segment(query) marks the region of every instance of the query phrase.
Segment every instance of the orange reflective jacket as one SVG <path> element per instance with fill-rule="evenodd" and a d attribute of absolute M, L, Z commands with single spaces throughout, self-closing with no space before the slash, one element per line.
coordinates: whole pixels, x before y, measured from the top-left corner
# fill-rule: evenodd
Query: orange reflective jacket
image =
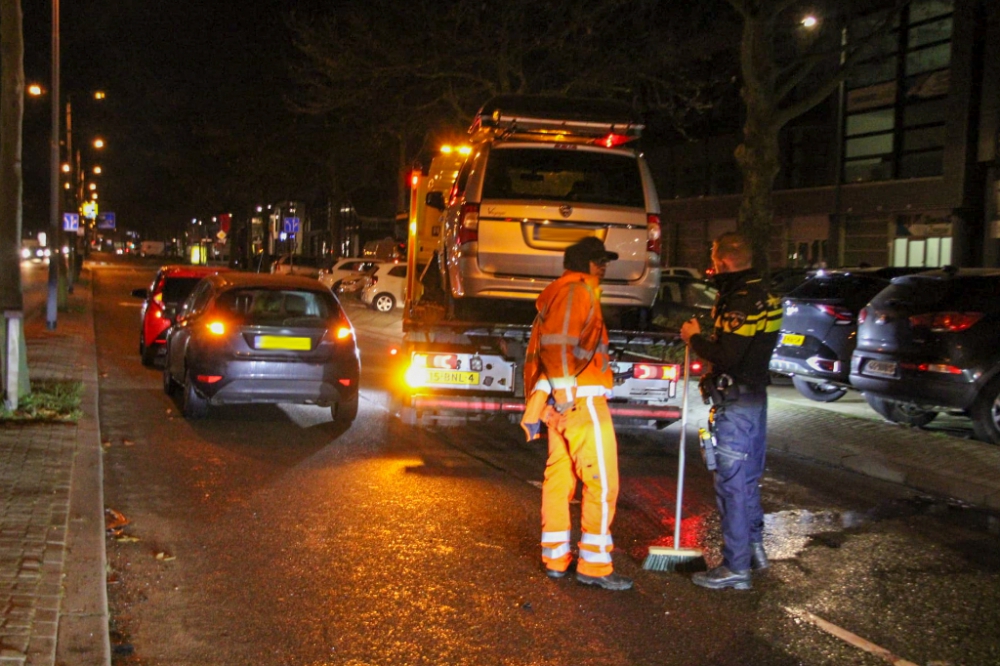
<path fill-rule="evenodd" d="M 613 387 L 613 374 L 610 368 L 608 337 L 601 310 L 598 294 L 599 278 L 577 271 L 567 271 L 540 294 L 536 302 L 537 313 L 526 352 L 525 365 L 525 392 L 529 395 L 543 374 L 550 382 L 553 391 L 569 390 L 575 398 L 574 386 L 602 387 L 609 390 Z"/>

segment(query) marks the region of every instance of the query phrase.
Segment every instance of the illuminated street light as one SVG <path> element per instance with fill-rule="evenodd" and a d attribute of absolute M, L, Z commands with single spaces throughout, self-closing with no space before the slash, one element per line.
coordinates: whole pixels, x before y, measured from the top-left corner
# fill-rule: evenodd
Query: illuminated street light
<path fill-rule="evenodd" d="M 69 173 L 71 169 L 71 168 L 70 164 L 66 163 L 64 163 L 61 168 L 63 173 Z"/>
<path fill-rule="evenodd" d="M 101 100 L 105 99 L 106 95 L 104 91 L 95 91 L 93 96 L 95 100 Z"/>
<path fill-rule="evenodd" d="M 818 25 L 818 20 L 816 16 L 812 15 L 807 15 L 801 20 L 801 24 L 804 28 L 811 29 Z"/>
<path fill-rule="evenodd" d="M 91 199 L 95 201 L 98 200 L 98 194 L 95 192 L 91 194 Z"/>
<path fill-rule="evenodd" d="M 27 93 L 31 96 L 37 97 L 44 94 L 44 90 L 41 85 L 37 84 L 30 84 L 27 88 Z"/>
<path fill-rule="evenodd" d="M 93 173 L 96 175 L 100 175 L 102 172 L 102 168 L 99 166 L 94 166 L 93 169 Z"/>
<path fill-rule="evenodd" d="M 99 138 L 98 138 L 93 141 L 93 146 L 98 149 L 101 149 L 105 147 L 105 143 L 103 139 Z"/>

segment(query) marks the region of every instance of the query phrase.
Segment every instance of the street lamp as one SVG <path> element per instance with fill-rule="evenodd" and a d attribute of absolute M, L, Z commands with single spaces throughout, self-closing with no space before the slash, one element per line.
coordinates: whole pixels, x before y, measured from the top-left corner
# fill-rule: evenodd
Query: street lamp
<path fill-rule="evenodd" d="M 52 0 L 52 23 L 51 46 L 52 50 L 51 73 L 52 95 L 51 100 L 50 173 L 50 229 L 52 236 L 57 241 L 53 245 L 49 261 L 48 289 L 46 315 L 46 325 L 49 330 L 55 330 L 57 323 L 59 265 L 62 259 L 61 254 L 62 245 L 59 241 L 60 220 L 59 165 L 60 81 L 60 37 L 59 0 Z"/>

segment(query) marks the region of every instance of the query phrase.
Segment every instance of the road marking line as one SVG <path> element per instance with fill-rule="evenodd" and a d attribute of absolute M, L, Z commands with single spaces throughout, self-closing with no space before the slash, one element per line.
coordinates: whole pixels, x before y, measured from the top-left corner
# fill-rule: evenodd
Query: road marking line
<path fill-rule="evenodd" d="M 895 666 L 919 666 L 914 663 L 898 657 L 888 650 L 877 645 L 857 635 L 805 610 L 786 607 L 785 610 L 794 617 L 802 619 L 857 648 L 864 650 L 878 657 Z"/>

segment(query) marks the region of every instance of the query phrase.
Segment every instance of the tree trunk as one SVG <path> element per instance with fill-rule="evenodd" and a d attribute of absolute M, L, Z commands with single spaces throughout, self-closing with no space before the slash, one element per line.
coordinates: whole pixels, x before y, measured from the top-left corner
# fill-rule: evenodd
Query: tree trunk
<path fill-rule="evenodd" d="M 0 316 L 0 374 L 3 380 L 0 389 L 8 408 L 16 408 L 19 396 L 29 393 L 26 349 L 23 332 L 23 301 L 20 268 L 20 245 L 22 222 L 22 129 L 24 88 L 22 14 L 20 0 L 0 0 Z M 18 344 L 15 361 L 8 352 L 8 330 L 12 328 Z M 16 387 L 10 379 L 15 370 L 17 377 Z M 17 313 L 9 318 L 7 312 Z"/>
<path fill-rule="evenodd" d="M 771 228 L 774 214 L 773 203 L 773 185 L 780 167 L 778 133 L 766 127 L 752 128 L 751 123 L 761 122 L 748 120 L 743 143 L 737 149 L 735 155 L 743 174 L 743 192 L 738 217 L 738 230 L 749 239 L 753 248 L 754 266 L 765 275 L 769 273 L 769 252 Z"/>

